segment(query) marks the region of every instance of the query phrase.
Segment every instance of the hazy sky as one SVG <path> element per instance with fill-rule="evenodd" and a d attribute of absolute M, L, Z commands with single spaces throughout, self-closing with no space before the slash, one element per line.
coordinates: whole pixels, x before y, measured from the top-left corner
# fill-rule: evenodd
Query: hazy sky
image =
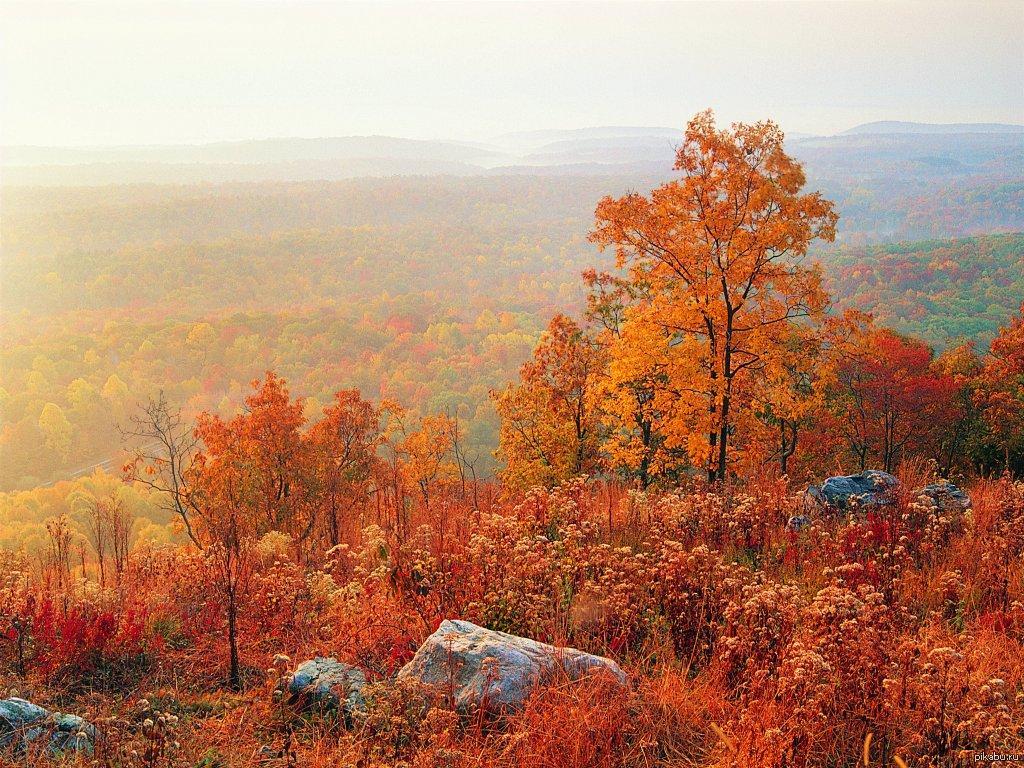
<path fill-rule="evenodd" d="M 74 145 L 187 142 L 260 137 L 378 134 L 428 138 L 483 138 L 513 130 L 611 125 L 682 125 L 695 111 L 712 106 L 722 120 L 775 118 L 789 131 L 829 133 L 875 119 L 1024 122 L 1024 1 L 1009 2 L 617 3 L 514 4 L 140 3 L 17 4 L 0 0 L 2 47 L 0 141 L 6 144 Z"/>

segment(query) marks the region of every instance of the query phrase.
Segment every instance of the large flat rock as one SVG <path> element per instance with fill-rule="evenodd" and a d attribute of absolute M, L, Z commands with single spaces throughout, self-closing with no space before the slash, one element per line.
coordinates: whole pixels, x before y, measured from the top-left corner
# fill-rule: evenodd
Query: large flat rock
<path fill-rule="evenodd" d="M 486 629 L 464 620 L 445 620 L 419 649 L 412 660 L 399 671 L 398 679 L 413 679 L 452 695 L 456 709 L 463 713 L 479 708 L 500 712 L 520 709 L 533 690 L 546 679 L 558 674 L 560 669 L 573 680 L 592 673 L 605 673 L 624 685 L 627 681 L 626 675 L 614 661 L 572 648 L 560 648 L 526 638 Z"/>

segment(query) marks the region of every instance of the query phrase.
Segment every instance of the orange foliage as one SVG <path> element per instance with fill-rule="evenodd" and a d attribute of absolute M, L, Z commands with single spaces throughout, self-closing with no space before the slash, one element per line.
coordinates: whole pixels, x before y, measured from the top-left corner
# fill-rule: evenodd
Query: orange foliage
<path fill-rule="evenodd" d="M 572 320 L 562 315 L 555 315 L 538 345 L 533 356 L 521 369 L 521 383 L 492 394 L 502 425 L 500 435 L 500 453 L 506 464 L 504 475 L 507 483 L 516 487 L 530 487 L 534 485 L 552 485 L 575 476 L 591 472 L 597 468 L 597 448 L 600 435 L 597 388 L 603 365 L 602 350 L 592 337 Z"/>
<path fill-rule="evenodd" d="M 1004 455 L 1005 469 L 1010 469 L 1011 450 L 1024 451 L 1024 348 L 1024 303 L 1020 311 L 993 341 L 981 375 L 983 386 L 980 398 L 986 407 L 985 419 Z"/>
<path fill-rule="evenodd" d="M 25 631 L 25 676 L 15 686 L 60 682 L 71 695 L 87 686 L 92 707 L 114 708 L 109 696 L 133 696 L 182 715 L 173 726 L 171 759 L 193 765 L 212 753 L 228 765 L 246 765 L 255 753 L 294 752 L 298 764 L 326 765 L 336 761 L 421 765 L 662 766 L 810 766 L 853 763 L 869 734 L 872 759 L 887 764 L 897 756 L 917 765 L 952 766 L 971 750 L 1012 751 L 1024 748 L 1016 725 L 1024 715 L 1024 677 L 1017 661 L 1024 649 L 1024 538 L 1024 488 L 1007 480 L 976 483 L 974 516 L 934 525 L 913 499 L 902 498 L 883 518 L 821 519 L 800 535 L 787 530 L 785 521 L 801 504 L 783 482 L 765 480 L 722 492 L 637 493 L 579 480 L 477 509 L 452 486 L 434 488 L 429 505 L 414 491 L 408 526 L 387 513 L 332 549 L 313 548 L 304 560 L 265 541 L 254 547 L 238 617 L 242 694 L 210 696 L 211 674 L 224 663 L 223 645 L 210 637 L 223 627 L 226 595 L 208 589 L 218 564 L 190 548 L 136 548 L 119 586 L 97 594 L 83 581 L 58 588 L 28 562 L 6 559 L 2 605 L 15 606 Z M 451 712 L 446 694 L 389 679 L 442 618 L 461 616 L 492 627 L 612 656 L 631 674 L 626 690 L 603 679 L 548 680 L 519 712 L 497 720 Z M 272 699 L 267 685 L 259 685 L 254 668 L 281 652 L 297 658 L 329 653 L 361 667 L 372 680 L 367 712 L 349 731 L 328 717 L 300 717 Z M 130 765 L 149 737 L 126 720 L 102 721 L 109 740 L 97 756 L 103 765 Z M 17 644 L 4 640 L 0 648 L 16 664 Z"/>
<path fill-rule="evenodd" d="M 645 292 L 627 314 L 627 324 L 634 315 L 660 330 L 664 344 L 672 350 L 667 357 L 667 395 L 673 399 L 676 416 L 664 425 L 668 444 L 687 448 L 695 466 L 705 469 L 709 478 L 725 479 L 731 458 L 728 447 L 739 413 L 747 406 L 754 374 L 766 365 L 788 325 L 802 318 L 819 316 L 826 303 L 819 272 L 800 263 L 813 239 L 833 240 L 837 218 L 830 203 L 817 194 L 800 194 L 805 181 L 801 166 L 783 151 L 783 134 L 774 123 L 737 124 L 730 130 L 717 130 L 712 113 L 704 112 L 690 121 L 674 165 L 683 177 L 653 191 L 649 199 L 635 193 L 619 199 L 606 198 L 598 204 L 593 242 L 615 248 L 618 267 L 628 267 L 631 281 Z"/>

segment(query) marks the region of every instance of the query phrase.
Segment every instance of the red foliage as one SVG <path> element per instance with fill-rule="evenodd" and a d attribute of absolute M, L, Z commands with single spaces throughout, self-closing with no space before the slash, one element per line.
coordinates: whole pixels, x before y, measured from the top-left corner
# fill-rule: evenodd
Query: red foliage
<path fill-rule="evenodd" d="M 150 650 L 159 650 L 159 643 L 150 643 L 147 635 L 148 611 L 144 606 L 125 606 L 117 608 L 102 608 L 86 602 L 73 603 L 66 599 L 62 600 L 50 595 L 42 595 L 31 617 L 32 637 L 34 649 L 33 664 L 47 678 L 62 673 L 83 676 L 115 661 L 132 658 Z"/>

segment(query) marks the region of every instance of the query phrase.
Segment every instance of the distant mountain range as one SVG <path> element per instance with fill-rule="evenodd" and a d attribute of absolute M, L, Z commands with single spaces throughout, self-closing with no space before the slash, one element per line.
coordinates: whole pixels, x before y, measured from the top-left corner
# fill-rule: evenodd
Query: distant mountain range
<path fill-rule="evenodd" d="M 134 163 L 158 162 L 173 164 L 193 163 L 212 164 L 243 164 L 346 159 L 386 158 L 435 162 L 485 162 L 499 153 L 489 147 L 456 142 L 419 140 L 381 136 L 351 136 L 335 138 L 288 138 L 238 141 L 191 145 L 144 145 L 140 146 L 61 148 L 25 146 L 4 147 L 1 163 L 6 166 L 16 166 L 49 164 L 70 165 L 125 162 Z"/>
<path fill-rule="evenodd" d="M 976 133 L 1024 133 L 1024 125 L 993 123 L 969 123 L 935 124 L 912 122 L 890 121 L 878 121 L 859 125 L 845 131 L 842 135 L 861 134 L 953 134 Z"/>
<path fill-rule="evenodd" d="M 664 127 L 607 126 L 590 128 L 507 133 L 482 143 L 408 139 L 380 136 L 265 139 L 204 144 L 76 148 L 13 146 L 0 149 L 1 182 L 16 185 L 89 185 L 138 182 L 177 183 L 248 181 L 297 181 L 397 175 L 566 174 L 664 175 L 670 171 L 683 130 Z M 834 136 L 788 135 L 789 148 L 814 174 L 890 172 L 896 167 L 929 175 L 1016 174 L 1024 172 L 1024 126 L 981 123 L 944 125 L 902 122 L 879 122 L 862 124 Z"/>

